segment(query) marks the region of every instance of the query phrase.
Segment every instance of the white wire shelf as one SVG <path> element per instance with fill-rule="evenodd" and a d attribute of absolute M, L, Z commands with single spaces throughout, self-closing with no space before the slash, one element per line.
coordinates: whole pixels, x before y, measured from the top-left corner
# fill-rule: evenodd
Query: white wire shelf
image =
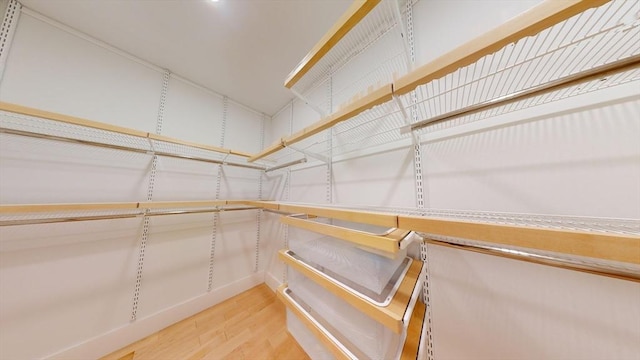
<path fill-rule="evenodd" d="M 640 70 L 637 59 L 640 54 L 640 15 L 635 1 L 615 0 L 598 7 L 589 9 L 542 31 L 534 36 L 525 37 L 481 58 L 477 61 L 418 87 L 412 92 L 399 96 L 397 101 L 390 101 L 366 110 L 347 120 L 338 123 L 333 128 L 300 140 L 295 147 L 306 152 L 327 156 L 338 156 L 362 149 L 411 139 L 410 127 L 416 136 L 431 133 L 485 119 L 640 80 Z M 630 60 L 631 65 L 617 72 L 603 72 L 602 76 L 585 77 L 583 81 L 568 82 L 570 78 Z M 500 102 L 516 95 L 534 90 L 567 78 L 567 85 L 511 101 Z M 282 161 L 284 156 L 277 152 L 268 157 L 274 161 Z M 367 87 L 354 85 L 348 92 L 364 91 Z M 381 60 L 379 69 L 385 69 L 385 60 Z M 479 108 L 487 103 L 491 105 L 485 108 Z M 365 78 L 362 84 L 368 84 Z M 464 112 L 474 108 L 480 109 Z"/>
<path fill-rule="evenodd" d="M 364 51 L 381 38 L 392 32 L 400 39 L 400 28 L 398 24 L 398 17 L 405 9 L 407 0 L 382 0 L 339 41 L 311 68 L 290 88 L 297 92 L 303 94 L 318 86 L 347 64 L 355 57 Z M 389 74 L 382 72 L 370 78 L 380 81 L 390 81 Z M 392 52 L 387 60 L 394 58 L 404 50 L 401 44 L 397 51 Z M 406 73 L 406 58 L 404 58 L 404 64 L 393 71 L 397 71 L 403 69 Z M 364 88 L 373 84 L 368 83 Z"/>
<path fill-rule="evenodd" d="M 15 143 L 20 142 L 19 138 L 27 138 L 36 139 L 40 142 L 54 142 L 72 143 L 76 146 L 89 146 L 106 148 L 120 152 L 133 152 L 187 159 L 263 170 L 263 167 L 246 163 L 246 158 L 231 152 L 224 153 L 186 144 L 179 143 L 173 139 L 155 139 L 137 134 L 138 132 L 132 130 L 133 135 L 84 126 L 6 111 L 0 111 L 0 131 L 2 138 Z"/>

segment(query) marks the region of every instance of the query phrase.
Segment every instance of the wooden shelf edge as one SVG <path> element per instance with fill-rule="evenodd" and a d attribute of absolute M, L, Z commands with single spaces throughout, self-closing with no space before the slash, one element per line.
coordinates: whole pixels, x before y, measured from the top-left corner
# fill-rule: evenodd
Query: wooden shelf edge
<path fill-rule="evenodd" d="M 347 10 L 320 40 L 309 52 L 287 77 L 284 84 L 285 87 L 290 88 L 294 86 L 297 81 L 301 78 L 323 57 L 352 29 L 381 1 L 379 0 L 367 0 L 361 1 L 355 0 Z"/>
<path fill-rule="evenodd" d="M 526 37 L 534 35 L 588 9 L 602 5 L 611 0 L 566 0 L 562 1 L 546 0 L 523 13 L 456 48 L 430 62 L 401 77 L 394 82 L 394 95 L 403 95 L 412 91 L 417 87 L 431 81 L 445 76 L 460 68 L 471 64 L 483 57 L 499 50 L 505 46 Z"/>
<path fill-rule="evenodd" d="M 145 202 L 124 202 L 102 203 L 62 203 L 40 204 L 0 204 L 0 214 L 36 213 L 45 212 L 86 211 L 123 210 L 140 208 L 145 209 L 180 208 L 186 208 L 209 207 L 237 204 L 248 205 L 260 207 L 272 206 L 276 206 L 259 200 L 205 200 L 201 201 L 167 201 Z"/>
<path fill-rule="evenodd" d="M 280 203 L 279 210 L 285 212 L 293 214 L 305 214 L 348 221 L 382 226 L 392 228 L 398 228 L 398 216 L 394 214 L 378 212 L 373 212 L 357 210 L 344 209 L 316 206 L 304 205 L 300 205 L 289 203 Z"/>
<path fill-rule="evenodd" d="M 526 37 L 534 35 L 573 16 L 591 8 L 599 6 L 611 0 L 568 0 L 564 1 L 546 0 L 544 2 L 460 46 L 432 61 L 419 67 L 380 89 L 375 91 L 385 92 L 388 85 L 390 89 L 390 94 L 370 94 L 348 105 L 343 109 L 284 139 L 287 145 L 293 144 L 334 126 L 338 123 L 347 120 L 372 107 L 391 100 L 393 96 L 401 96 L 414 90 L 419 86 L 447 75 L 462 67 L 469 65 L 487 55 L 491 54 L 505 46 Z M 255 161 L 282 149 L 283 145 L 276 144 L 253 157 L 248 161 Z M 304 60 L 291 74 L 299 73 L 301 66 L 309 62 Z M 294 75 L 290 75 L 285 84 L 289 84 Z M 274 146 L 281 146 L 278 150 Z"/>
<path fill-rule="evenodd" d="M 384 307 L 378 306 L 355 295 L 312 270 L 286 253 L 285 249 L 279 251 L 278 255 L 281 261 L 315 282 L 322 287 L 345 301 L 373 319 L 379 322 L 394 332 L 398 334 L 402 332 L 404 325 L 403 320 L 422 269 L 422 262 L 414 260 L 411 264 L 397 291 L 389 305 Z"/>
<path fill-rule="evenodd" d="M 250 162 L 254 162 L 265 157 L 270 155 L 280 150 L 286 148 L 282 139 L 281 139 L 276 142 L 267 148 L 258 153 L 253 155 L 249 157 L 247 161 Z"/>
<path fill-rule="evenodd" d="M 398 219 L 400 227 L 431 234 L 469 239 L 503 245 L 512 246 L 571 255 L 636 264 L 640 264 L 640 236 L 584 232 L 580 231 L 549 229 L 520 226 L 494 224 L 409 216 L 400 215 Z"/>
<path fill-rule="evenodd" d="M 0 110 L 14 113 L 22 115 L 37 117 L 59 122 L 87 127 L 141 138 L 147 138 L 155 140 L 207 150 L 225 154 L 231 154 L 248 158 L 253 155 L 246 152 L 217 147 L 209 145 L 186 141 L 161 135 L 154 134 L 137 130 L 96 121 L 42 110 L 5 102 L 0 102 Z"/>
<path fill-rule="evenodd" d="M 113 203 L 63 203 L 41 204 L 4 204 L 0 205 L 0 214 L 36 213 L 45 212 L 72 211 L 80 211 L 95 210 L 99 211 L 106 210 L 118 210 L 135 209 L 139 207 L 139 202 L 115 202 Z"/>
<path fill-rule="evenodd" d="M 203 201 L 163 201 L 141 202 L 139 204 L 139 208 L 154 209 L 179 208 L 208 207 L 222 206 L 227 205 L 227 200 L 205 200 Z"/>
<path fill-rule="evenodd" d="M 426 308 L 423 302 L 417 301 L 407 328 L 407 336 L 401 353 L 400 360 L 417 360 L 421 336 L 422 334 L 422 328 L 425 317 Z"/>
<path fill-rule="evenodd" d="M 337 345 L 330 337 L 325 334 L 325 330 L 321 329 L 317 324 L 312 321 L 310 317 L 306 314 L 284 293 L 287 288 L 287 284 L 282 284 L 276 291 L 278 297 L 298 318 L 334 356 L 338 359 L 351 360 L 352 358 Z"/>
<path fill-rule="evenodd" d="M 359 245 L 394 254 L 400 250 L 400 239 L 385 236 L 381 236 L 364 232 L 316 222 L 310 220 L 300 219 L 289 216 L 281 216 L 280 220 L 282 223 L 313 232 L 333 237 Z"/>

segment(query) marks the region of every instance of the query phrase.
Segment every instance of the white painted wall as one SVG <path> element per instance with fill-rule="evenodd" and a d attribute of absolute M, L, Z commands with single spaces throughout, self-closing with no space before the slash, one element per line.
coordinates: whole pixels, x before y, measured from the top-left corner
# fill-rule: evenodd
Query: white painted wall
<path fill-rule="evenodd" d="M 640 99 L 636 83 L 603 90 L 422 136 L 422 156 L 426 205 L 431 208 L 640 219 L 640 211 Z M 637 359 L 640 352 L 640 285 L 634 283 L 429 245 L 430 275 L 435 359 L 547 358 L 552 359 Z M 333 164 L 333 203 L 399 207 L 415 207 L 413 152 L 407 142 L 382 149 L 362 149 L 350 155 L 338 157 Z M 421 0 L 413 8 L 417 64 L 424 64 L 531 7 L 540 1 L 455 1 Z M 289 200 L 323 203 L 326 186 L 324 166 L 306 164 L 293 166 Z M 384 38 L 334 75 L 334 89 L 345 89 L 355 82 L 375 64 L 379 66 L 384 50 Z M 290 120 L 290 108 L 285 108 L 273 121 L 272 129 L 286 129 L 284 124 Z M 366 89 L 354 87 L 334 95 L 333 102 L 340 102 Z M 273 283 L 283 277 L 282 266 L 275 264 L 267 269 Z M 294 103 L 294 128 L 309 121 L 304 112 L 295 110 L 299 103 Z M 281 228 L 273 227 L 272 237 L 285 236 Z M 275 130 L 272 138 L 280 138 Z"/>
<path fill-rule="evenodd" d="M 263 270 L 267 262 L 265 236 L 257 247 L 256 210 L 221 214 L 216 233 L 213 291 L 208 293 L 209 262 L 214 220 L 214 214 L 178 215 L 151 218 L 149 239 L 146 247 L 137 321 L 130 322 L 142 223 L 142 218 L 41 225 L 0 227 L 0 359 L 29 359 L 55 355 L 59 358 L 97 358 L 263 281 Z M 17 28 L 0 88 L 0 100 L 155 133 L 162 86 L 162 70 L 119 53 L 37 16 L 23 13 Z M 3 135 L 0 142 L 0 200 L 4 204 L 28 203 L 146 201 L 151 155 Z M 223 97 L 172 76 L 169 81 L 162 135 L 254 153 L 262 147 L 260 128 L 264 117 L 232 101 L 228 101 L 226 129 L 222 137 Z M 171 158 L 159 157 L 153 200 L 215 199 L 217 175 L 221 175 L 220 198 L 258 198 L 259 171 Z"/>

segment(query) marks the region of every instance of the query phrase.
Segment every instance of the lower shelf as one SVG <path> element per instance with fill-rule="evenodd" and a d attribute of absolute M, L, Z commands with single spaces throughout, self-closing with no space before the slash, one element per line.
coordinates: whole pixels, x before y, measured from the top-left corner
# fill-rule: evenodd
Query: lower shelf
<path fill-rule="evenodd" d="M 347 339 L 341 335 L 339 330 L 332 328 L 330 324 L 322 318 L 322 315 L 317 313 L 302 301 L 284 284 L 277 291 L 278 296 L 283 302 L 289 310 L 288 314 L 294 314 L 299 321 L 306 327 L 329 352 L 338 359 L 364 359 L 369 358 Z M 422 326 L 425 314 L 425 306 L 419 301 L 415 306 L 408 325 L 403 332 L 402 337 L 403 341 L 396 351 L 393 359 L 406 360 L 414 360 L 418 358 L 419 348 Z"/>
<path fill-rule="evenodd" d="M 413 261 L 404 275 L 392 298 L 386 306 L 380 306 L 375 304 L 358 294 L 347 286 L 326 275 L 302 261 L 297 259 L 286 250 L 281 250 L 278 255 L 282 261 L 296 271 L 300 273 L 355 308 L 388 328 L 396 334 L 400 334 L 406 327 L 418 297 L 421 283 L 417 280 L 422 279 L 424 269 L 421 261 Z"/>
<path fill-rule="evenodd" d="M 277 295 L 292 313 L 296 315 L 299 319 L 324 346 L 338 359 L 357 360 L 358 358 L 352 353 L 341 343 L 304 308 L 304 307 L 294 300 L 286 284 L 283 284 L 278 288 Z"/>

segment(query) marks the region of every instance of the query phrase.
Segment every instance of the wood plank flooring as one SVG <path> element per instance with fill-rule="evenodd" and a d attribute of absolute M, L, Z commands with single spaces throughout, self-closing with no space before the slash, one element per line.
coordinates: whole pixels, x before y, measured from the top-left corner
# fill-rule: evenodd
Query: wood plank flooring
<path fill-rule="evenodd" d="M 166 360 L 189 359 L 204 359 L 263 360 L 278 359 L 305 360 L 310 358 L 287 331 L 284 305 L 276 299 L 275 293 L 263 283 L 232 298 L 181 321 L 130 345 L 106 356 L 102 360 L 131 360 L 154 359 Z"/>

